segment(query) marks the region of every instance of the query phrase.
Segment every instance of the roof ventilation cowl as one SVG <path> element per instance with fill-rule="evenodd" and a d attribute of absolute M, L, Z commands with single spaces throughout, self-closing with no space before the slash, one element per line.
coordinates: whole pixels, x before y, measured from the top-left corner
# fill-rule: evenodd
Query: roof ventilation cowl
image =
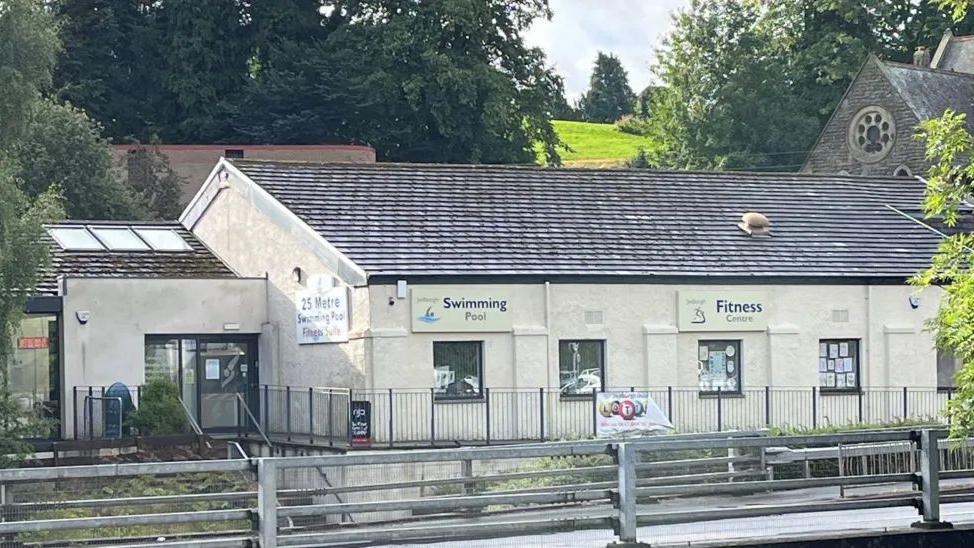
<path fill-rule="evenodd" d="M 743 231 L 752 236 L 770 236 L 770 222 L 766 216 L 758 212 L 750 211 L 742 215 L 742 220 L 738 225 Z"/>

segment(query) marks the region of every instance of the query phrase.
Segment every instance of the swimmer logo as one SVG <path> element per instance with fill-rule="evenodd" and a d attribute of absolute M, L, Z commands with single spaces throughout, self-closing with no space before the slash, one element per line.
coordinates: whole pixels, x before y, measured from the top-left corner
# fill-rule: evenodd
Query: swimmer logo
<path fill-rule="evenodd" d="M 441 319 L 432 311 L 432 307 L 428 307 L 425 313 L 417 318 L 418 320 L 428 324 L 433 324 Z"/>

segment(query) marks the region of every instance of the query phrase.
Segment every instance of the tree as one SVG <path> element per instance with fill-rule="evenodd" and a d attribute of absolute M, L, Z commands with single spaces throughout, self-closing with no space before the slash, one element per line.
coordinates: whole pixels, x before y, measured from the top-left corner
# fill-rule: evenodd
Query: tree
<path fill-rule="evenodd" d="M 165 155 L 161 153 L 157 144 L 140 145 L 128 153 L 125 159 L 128 184 L 140 198 L 148 211 L 148 217 L 158 220 L 167 220 L 176 219 L 181 212 L 180 201 L 181 188 L 188 182 L 173 170 Z"/>
<path fill-rule="evenodd" d="M 909 61 L 918 45 L 934 47 L 948 27 L 960 33 L 972 31 L 974 14 L 954 23 L 927 1 L 863 2 L 859 0 L 725 0 L 718 2 L 693 1 L 688 9 L 676 16 L 673 31 L 657 54 L 656 73 L 666 90 L 650 100 L 651 115 L 659 144 L 654 162 L 666 167 L 798 170 L 821 129 L 870 52 L 895 61 Z"/>
<path fill-rule="evenodd" d="M 365 142 L 374 145 L 382 159 L 408 161 L 505 163 L 533 161 L 535 141 L 543 143 L 549 161 L 557 161 L 558 139 L 550 123 L 550 110 L 558 88 L 557 77 L 545 66 L 542 52 L 525 47 L 521 34 L 534 18 L 550 16 L 545 0 L 487 1 L 461 0 L 421 3 L 398 0 L 363 0 L 345 3 L 327 15 L 307 15 L 303 17 L 323 17 L 320 34 L 260 44 L 256 75 L 248 90 L 235 125 L 253 142 Z"/>
<path fill-rule="evenodd" d="M 653 163 L 662 167 L 697 169 L 770 168 L 797 168 L 802 156 L 787 156 L 814 139 L 820 127 L 813 106 L 809 106 L 798 91 L 790 87 L 787 75 L 793 72 L 787 57 L 776 54 L 768 32 L 761 23 L 758 9 L 742 1 L 708 2 L 694 0 L 689 8 L 676 17 L 674 29 L 659 54 L 655 71 L 665 85 L 651 97 L 651 130 L 659 145 L 653 152 Z"/>
<path fill-rule="evenodd" d="M 22 408 L 10 392 L 6 377 L 8 370 L 6 366 L 11 356 L 11 344 L 24 309 L 28 293 L 35 285 L 38 272 L 49 260 L 47 246 L 43 238 L 43 224 L 58 219 L 63 215 L 56 189 L 50 189 L 31 203 L 17 187 L 15 177 L 16 168 L 10 160 L 0 157 L 0 468 L 8 467 L 31 451 L 32 447 L 24 439 L 43 434 L 47 424 L 38 414 Z"/>
<path fill-rule="evenodd" d="M 51 75 L 59 45 L 56 29 L 52 18 L 36 0 L 4 0 L 0 5 L 0 98 L 0 148 L 17 138 L 26 126 L 28 106 L 39 98 L 42 90 L 51 83 Z"/>
<path fill-rule="evenodd" d="M 628 82 L 628 76 L 619 59 L 613 55 L 598 52 L 593 72 L 591 76 L 589 89 L 580 101 L 580 109 L 585 120 L 592 122 L 613 123 L 624 115 L 632 113 L 635 96 Z"/>
<path fill-rule="evenodd" d="M 60 188 L 66 203 L 66 213 L 70 218 L 91 219 L 137 219 L 146 216 L 146 211 L 132 190 L 113 169 L 108 143 L 99 134 L 99 128 L 80 110 L 48 100 L 38 100 L 28 110 L 28 123 L 22 137 L 10 147 L 9 153 L 19 166 L 18 178 L 22 190 L 30 197 L 40 196 L 53 186 Z"/>
<path fill-rule="evenodd" d="M 161 110 L 166 102 L 165 89 L 163 84 L 164 66 L 160 61 L 166 49 L 162 41 L 164 27 L 158 4 L 147 0 L 53 0 L 51 6 L 60 24 L 60 32 L 64 45 L 54 73 L 54 84 L 57 98 L 84 110 L 102 125 L 107 136 L 119 142 L 129 139 L 146 139 L 157 131 L 162 120 Z"/>
<path fill-rule="evenodd" d="M 933 163 L 926 176 L 926 188 L 923 206 L 926 215 L 954 229 L 941 242 L 929 268 L 910 280 L 918 287 L 938 286 L 942 291 L 938 313 L 929 323 L 938 348 L 952 353 L 961 365 L 954 380 L 959 392 L 948 402 L 946 413 L 950 419 L 951 435 L 958 438 L 974 436 L 974 269 L 974 234 L 956 229 L 962 215 L 971 216 L 967 200 L 974 190 L 974 137 L 968 132 L 965 115 L 949 110 L 941 117 L 922 121 L 915 136 L 926 141 L 926 158 Z M 949 10 L 955 22 L 968 16 L 973 3 L 969 0 L 932 0 L 936 5 Z"/>
<path fill-rule="evenodd" d="M 231 116 L 239 99 L 238 95 L 248 81 L 248 65 L 252 47 L 247 14 L 241 0 L 164 0 L 160 14 L 166 25 L 165 40 L 165 74 L 163 80 L 167 93 L 167 100 L 163 111 L 159 135 L 165 142 L 213 142 L 232 139 Z"/>

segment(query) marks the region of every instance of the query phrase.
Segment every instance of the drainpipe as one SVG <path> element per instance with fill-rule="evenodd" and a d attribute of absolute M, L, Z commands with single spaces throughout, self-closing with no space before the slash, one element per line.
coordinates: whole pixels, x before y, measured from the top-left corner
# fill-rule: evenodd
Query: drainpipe
<path fill-rule="evenodd" d="M 551 290 L 549 281 L 545 281 L 544 286 L 544 318 L 546 335 L 546 371 L 547 387 L 552 386 L 551 381 L 551 371 L 552 367 L 551 360 L 551 328 L 550 321 L 551 299 Z"/>

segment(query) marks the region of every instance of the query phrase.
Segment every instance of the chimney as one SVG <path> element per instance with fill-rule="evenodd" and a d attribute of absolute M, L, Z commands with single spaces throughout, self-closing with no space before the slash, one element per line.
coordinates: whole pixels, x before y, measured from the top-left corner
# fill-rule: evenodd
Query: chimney
<path fill-rule="evenodd" d="M 925 68 L 929 68 L 931 61 L 931 57 L 928 49 L 924 46 L 919 46 L 914 54 L 913 61 L 914 65 L 920 67 Z"/>

